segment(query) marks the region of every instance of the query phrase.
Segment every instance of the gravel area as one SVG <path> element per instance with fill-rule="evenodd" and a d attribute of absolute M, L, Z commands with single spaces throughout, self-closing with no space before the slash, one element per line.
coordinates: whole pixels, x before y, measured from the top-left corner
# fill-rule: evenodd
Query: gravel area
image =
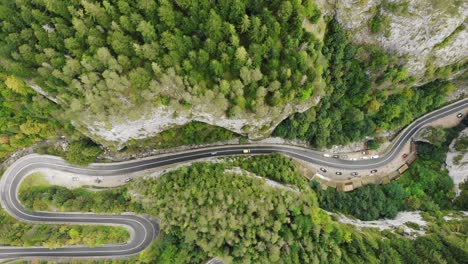
<path fill-rule="evenodd" d="M 393 219 L 385 219 L 370 221 L 362 221 L 358 219 L 352 219 L 345 216 L 341 214 L 337 214 L 328 212 L 327 213 L 331 215 L 338 215 L 338 222 L 346 224 L 350 224 L 359 227 L 370 227 L 377 228 L 382 231 L 383 230 L 393 230 L 397 228 L 402 228 L 405 233 L 415 235 L 413 236 L 425 234 L 424 228 L 428 223 L 423 219 L 419 211 L 414 212 L 401 212 Z M 414 229 L 404 224 L 408 222 L 412 222 L 418 224 L 422 230 Z"/>

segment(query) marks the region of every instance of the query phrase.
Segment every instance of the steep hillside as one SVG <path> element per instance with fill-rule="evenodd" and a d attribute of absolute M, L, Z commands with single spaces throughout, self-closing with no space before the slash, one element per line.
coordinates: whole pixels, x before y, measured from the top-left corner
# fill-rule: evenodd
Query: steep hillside
<path fill-rule="evenodd" d="M 453 73 L 448 69 L 437 69 L 444 66 L 467 63 L 468 49 L 467 43 L 468 35 L 467 28 L 468 2 L 459 0 L 326 0 L 317 2 L 325 13 L 336 16 L 337 20 L 348 30 L 352 33 L 354 42 L 362 44 L 375 44 L 387 51 L 399 55 L 410 74 L 420 79 L 426 80 L 436 77 L 448 77 Z"/>

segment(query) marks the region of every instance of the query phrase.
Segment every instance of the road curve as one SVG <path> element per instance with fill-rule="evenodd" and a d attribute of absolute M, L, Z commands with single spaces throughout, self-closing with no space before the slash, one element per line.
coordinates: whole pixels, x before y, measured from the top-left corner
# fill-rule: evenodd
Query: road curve
<path fill-rule="evenodd" d="M 280 153 L 309 162 L 337 169 L 373 169 L 387 164 L 394 160 L 404 145 L 408 141 L 425 126 L 434 121 L 447 116 L 454 115 L 468 108 L 468 99 L 464 99 L 428 114 L 416 120 L 404 129 L 394 141 L 391 150 L 385 155 L 378 159 L 354 161 L 337 159 L 324 157 L 322 153 L 308 149 L 293 146 L 265 144 L 245 145 L 236 145 L 198 149 L 172 154 L 157 156 L 142 160 L 129 161 L 116 163 L 96 163 L 84 168 L 75 167 L 68 164 L 60 158 L 52 156 L 32 154 L 20 159 L 7 169 L 0 181 L 0 201 L 4 209 L 16 218 L 25 221 L 37 223 L 98 224 L 107 224 L 122 225 L 130 229 L 131 239 L 126 244 L 108 245 L 93 248 L 85 247 L 67 247 L 55 249 L 49 249 L 41 247 L 28 248 L 14 247 L 0 247 L 0 258 L 41 257 L 114 257 L 134 255 L 146 248 L 159 233 L 159 225 L 144 217 L 132 215 L 101 215 L 77 213 L 65 213 L 33 212 L 24 208 L 20 203 L 17 196 L 18 189 L 22 180 L 33 171 L 43 168 L 47 168 L 84 175 L 103 176 L 120 175 L 181 162 L 191 161 L 209 157 L 226 156 L 243 154 L 243 149 L 249 149 L 251 154 L 261 154 Z"/>

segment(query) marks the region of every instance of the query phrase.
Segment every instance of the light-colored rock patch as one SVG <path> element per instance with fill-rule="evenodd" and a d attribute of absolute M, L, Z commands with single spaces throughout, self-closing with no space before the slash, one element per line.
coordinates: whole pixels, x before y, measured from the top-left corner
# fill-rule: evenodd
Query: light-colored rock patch
<path fill-rule="evenodd" d="M 468 136 L 468 128 L 465 128 L 460 134 L 457 138 L 452 141 L 449 147 L 449 151 L 446 157 L 446 167 L 449 172 L 449 176 L 454 180 L 456 194 L 459 195 L 460 191 L 458 185 L 467 179 L 468 179 L 468 149 L 463 152 L 457 151 L 455 150 L 454 146 L 456 142 L 459 138 Z M 456 163 L 456 158 L 460 155 L 463 157 Z"/>
<path fill-rule="evenodd" d="M 362 44 L 376 44 L 391 53 L 398 54 L 404 60 L 410 74 L 418 78 L 422 78 L 426 71 L 428 64 L 433 64 L 439 67 L 456 63 L 467 59 L 468 53 L 468 33 L 466 28 L 452 37 L 454 38 L 441 48 L 435 47 L 453 33 L 457 27 L 463 24 L 467 25 L 468 7 L 468 2 L 464 1 L 458 7 L 453 0 L 409 0 L 408 13 L 395 13 L 381 6 L 382 0 L 331 0 L 317 2 L 326 13 L 333 14 L 346 29 L 352 32 L 353 41 Z M 377 13 L 388 18 L 390 22 L 387 36 L 383 33 L 371 33 L 369 25 L 370 21 Z M 386 2 L 401 3 L 405 1 L 393 0 Z"/>
<path fill-rule="evenodd" d="M 423 229 L 428 223 L 423 219 L 419 211 L 414 212 L 401 212 L 393 219 L 385 219 L 370 221 L 362 221 L 358 219 L 352 219 L 345 216 L 341 214 L 336 214 L 328 212 L 326 213 L 333 215 L 337 215 L 339 223 L 350 224 L 358 227 L 377 228 L 380 230 L 393 230 L 397 228 L 402 228 L 407 234 L 411 234 L 422 235 L 426 233 Z M 422 230 L 416 230 L 404 224 L 408 222 L 412 222 L 418 224 Z"/>

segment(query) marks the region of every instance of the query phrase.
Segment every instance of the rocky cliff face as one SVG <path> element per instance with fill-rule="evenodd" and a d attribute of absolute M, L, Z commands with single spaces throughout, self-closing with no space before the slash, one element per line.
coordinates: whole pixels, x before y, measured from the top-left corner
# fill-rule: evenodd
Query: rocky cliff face
<path fill-rule="evenodd" d="M 468 136 L 468 128 L 465 128 L 456 139 L 454 139 L 450 145 L 449 150 L 447 154 L 446 160 L 447 168 L 449 172 L 449 176 L 454 180 L 455 188 L 458 195 L 460 191 L 459 188 L 459 184 L 468 179 L 468 150 L 463 150 L 458 147 L 458 151 L 456 147 L 457 142 L 463 140 L 467 140 Z"/>
<path fill-rule="evenodd" d="M 467 28 L 468 2 L 459 0 L 323 0 L 319 2 L 322 9 L 327 15 L 334 15 L 345 28 L 352 32 L 353 40 L 357 43 L 378 45 L 388 52 L 398 54 L 408 69 L 409 74 L 421 79 L 425 76 L 432 75 L 434 70 L 441 67 L 461 62 L 466 62 L 468 55 L 468 33 Z"/>

